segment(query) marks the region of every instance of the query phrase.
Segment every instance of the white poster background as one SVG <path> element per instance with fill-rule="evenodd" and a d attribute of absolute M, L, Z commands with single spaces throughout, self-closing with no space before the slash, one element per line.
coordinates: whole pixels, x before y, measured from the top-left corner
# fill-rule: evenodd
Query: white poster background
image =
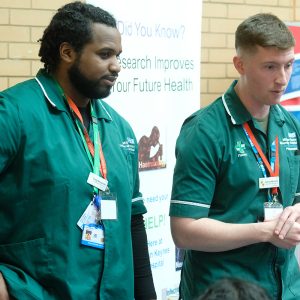
<path fill-rule="evenodd" d="M 98 6 L 112 13 L 118 22 L 118 28 L 121 33 L 123 51 L 120 58 L 122 68 L 117 82 L 111 95 L 105 100 L 130 122 L 138 141 L 143 136 L 150 137 L 154 125 L 159 129 L 159 141 L 162 146 L 162 153 L 158 162 L 164 167 L 153 170 L 144 170 L 140 172 L 141 188 L 148 212 L 145 216 L 145 223 L 147 231 L 150 260 L 158 299 L 174 299 L 178 292 L 178 287 L 180 279 L 180 261 L 176 263 L 175 247 L 171 237 L 168 213 L 172 181 L 173 170 L 175 163 L 175 143 L 184 119 L 200 107 L 200 53 L 202 1 L 196 0 L 181 1 L 177 0 L 135 0 L 119 1 L 89 0 L 88 3 Z"/>

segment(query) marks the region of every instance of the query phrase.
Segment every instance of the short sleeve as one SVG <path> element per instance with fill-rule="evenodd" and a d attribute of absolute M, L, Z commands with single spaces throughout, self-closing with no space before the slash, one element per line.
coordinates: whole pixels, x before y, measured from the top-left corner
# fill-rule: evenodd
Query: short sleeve
<path fill-rule="evenodd" d="M 209 128 L 203 122 L 199 122 L 196 116 L 184 123 L 176 143 L 175 156 L 176 154 L 176 163 L 174 171 L 170 209 L 170 216 L 195 218 L 195 219 L 208 216 L 210 205 L 213 198 L 218 170 L 218 143 L 214 132 L 210 132 Z"/>

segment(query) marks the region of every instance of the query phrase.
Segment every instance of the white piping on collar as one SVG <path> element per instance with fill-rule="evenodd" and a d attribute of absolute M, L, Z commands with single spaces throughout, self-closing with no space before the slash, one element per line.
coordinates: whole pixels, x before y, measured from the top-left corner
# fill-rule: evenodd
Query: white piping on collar
<path fill-rule="evenodd" d="M 42 84 L 36 76 L 35 79 L 37 81 L 45 96 L 52 106 L 56 108 L 55 102 L 54 104 L 52 101 L 45 90 Z M 113 119 L 104 106 L 101 100 L 99 100 L 100 102 L 100 104 L 103 109 L 109 117 L 111 120 L 112 122 L 113 120 Z"/>
<path fill-rule="evenodd" d="M 236 125 L 236 121 L 235 120 L 232 116 L 230 112 L 226 102 L 225 100 L 224 93 L 222 96 L 222 101 L 226 111 L 229 115 L 231 118 L 232 123 L 235 125 Z"/>
<path fill-rule="evenodd" d="M 107 114 L 111 120 L 112 122 L 113 120 L 113 119 L 104 106 L 101 100 L 99 100 L 100 102 L 100 104 L 103 109 Z"/>
<path fill-rule="evenodd" d="M 35 79 L 38 83 L 42 90 L 45 96 L 52 106 L 56 108 L 56 105 L 52 102 L 50 98 L 47 94 L 42 84 L 36 76 Z"/>
<path fill-rule="evenodd" d="M 282 118 L 283 114 L 282 111 L 279 105 L 276 104 L 275 107 L 278 112 Z"/>

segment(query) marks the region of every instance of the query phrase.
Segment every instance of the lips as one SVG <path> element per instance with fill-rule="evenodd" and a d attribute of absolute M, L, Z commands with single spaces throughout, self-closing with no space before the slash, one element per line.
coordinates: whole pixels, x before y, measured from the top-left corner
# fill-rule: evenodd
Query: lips
<path fill-rule="evenodd" d="M 106 76 L 102 77 L 103 82 L 108 85 L 113 86 L 115 82 L 116 81 L 118 76 L 116 75 L 108 75 L 110 76 Z"/>
<path fill-rule="evenodd" d="M 284 90 L 273 90 L 272 92 L 277 94 L 281 94 L 284 93 Z"/>

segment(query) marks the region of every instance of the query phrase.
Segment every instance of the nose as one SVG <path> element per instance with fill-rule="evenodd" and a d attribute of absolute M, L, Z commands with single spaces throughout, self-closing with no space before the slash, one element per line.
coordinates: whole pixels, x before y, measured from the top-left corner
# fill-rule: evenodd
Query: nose
<path fill-rule="evenodd" d="M 121 66 L 119 60 L 117 56 L 113 56 L 115 57 L 112 57 L 112 60 L 109 66 L 110 71 L 113 73 L 119 73 L 121 69 Z"/>
<path fill-rule="evenodd" d="M 291 74 L 290 74 L 289 70 L 286 70 L 284 66 L 280 68 L 276 78 L 276 83 L 282 86 L 286 86 L 289 80 Z"/>

